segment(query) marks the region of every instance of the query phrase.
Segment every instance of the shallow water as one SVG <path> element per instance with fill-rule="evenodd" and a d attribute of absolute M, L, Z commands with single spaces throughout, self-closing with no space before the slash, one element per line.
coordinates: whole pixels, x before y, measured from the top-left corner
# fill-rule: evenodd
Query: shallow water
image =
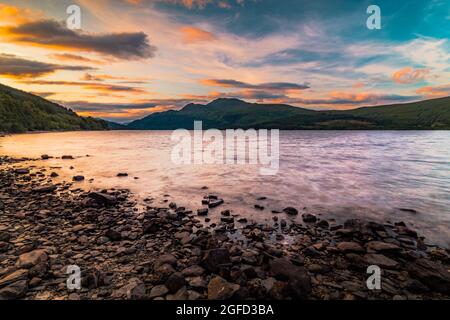
<path fill-rule="evenodd" d="M 450 131 L 298 131 L 280 132 L 280 167 L 277 175 L 269 176 L 260 175 L 258 165 L 176 165 L 171 160 L 171 153 L 175 142 L 170 141 L 171 131 L 110 131 L 106 132 L 77 132 L 30 134 L 18 135 L 0 138 L 0 154 L 14 156 L 39 157 L 43 154 L 59 157 L 72 154 L 76 160 L 51 159 L 43 162 L 46 166 L 61 167 L 53 170 L 61 173 L 61 179 L 70 180 L 72 176 L 80 174 L 95 181 L 81 183 L 80 186 L 88 188 L 128 188 L 143 198 L 150 196 L 160 201 L 166 193 L 170 195 L 169 201 L 194 209 L 201 207 L 201 199 L 206 192 L 218 193 L 226 201 L 226 205 L 213 210 L 212 216 L 217 216 L 225 207 L 256 221 L 270 221 L 273 215 L 270 210 L 280 210 L 287 206 L 297 207 L 301 213 L 308 212 L 339 221 L 355 217 L 362 217 L 379 221 L 404 221 L 417 228 L 430 240 L 448 246 L 450 241 Z M 118 172 L 128 172 L 129 178 L 116 178 Z M 252 208 L 257 203 L 266 207 L 263 212 Z M 404 212 L 397 208 L 414 209 L 418 213 Z M 260 196 L 265 196 L 268 200 L 256 201 Z M 204 186 L 209 186 L 209 191 L 200 190 Z"/>

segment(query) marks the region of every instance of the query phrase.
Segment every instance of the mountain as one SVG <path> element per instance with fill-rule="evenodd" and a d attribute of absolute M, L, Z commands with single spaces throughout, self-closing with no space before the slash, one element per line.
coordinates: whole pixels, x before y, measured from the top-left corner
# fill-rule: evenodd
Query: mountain
<path fill-rule="evenodd" d="M 0 84 L 0 132 L 10 132 L 15 133 L 29 131 L 56 131 L 79 130 L 103 130 L 108 129 L 108 125 L 106 121 L 94 119 L 89 117 L 80 117 L 74 112 L 62 106 L 37 96 Z"/>
<path fill-rule="evenodd" d="M 411 103 L 372 107 L 365 107 L 357 109 L 341 111 L 317 111 L 280 104 L 264 104 L 250 103 L 236 99 L 218 99 L 206 105 L 196 104 L 189 104 L 179 111 L 168 111 L 160 113 L 155 113 L 127 125 L 127 129 L 156 130 L 173 130 L 178 128 L 193 129 L 194 121 L 203 121 L 203 129 L 214 128 L 220 129 L 235 128 L 253 128 L 257 129 L 264 128 L 270 129 L 274 128 L 287 130 L 332 129 L 396 129 L 400 130 L 441 129 L 450 130 L 450 97 L 441 98 Z"/>

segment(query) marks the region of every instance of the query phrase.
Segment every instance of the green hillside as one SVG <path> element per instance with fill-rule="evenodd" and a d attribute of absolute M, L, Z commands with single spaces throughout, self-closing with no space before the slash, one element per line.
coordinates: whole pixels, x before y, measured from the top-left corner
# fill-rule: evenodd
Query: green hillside
<path fill-rule="evenodd" d="M 332 129 L 336 130 L 345 129 L 363 130 L 376 129 L 419 130 L 450 129 L 450 97 L 403 104 L 373 107 L 366 107 L 352 110 L 340 111 L 317 111 L 285 105 L 248 103 L 237 99 L 218 99 L 206 105 L 196 104 L 190 104 L 179 111 L 170 111 L 153 114 L 129 124 L 127 128 L 132 129 L 155 130 L 171 130 L 179 128 L 192 129 L 194 121 L 202 121 L 204 129 L 211 128 L 225 129 L 230 128 L 275 128 L 289 130 L 313 129 L 318 130 Z"/>
<path fill-rule="evenodd" d="M 48 101 L 40 97 L 0 84 L 0 132 L 8 132 L 15 133 L 29 131 L 56 131 L 79 130 L 102 130 L 107 129 L 107 122 L 91 118 L 86 118 L 78 116 L 74 112 L 59 105 Z"/>

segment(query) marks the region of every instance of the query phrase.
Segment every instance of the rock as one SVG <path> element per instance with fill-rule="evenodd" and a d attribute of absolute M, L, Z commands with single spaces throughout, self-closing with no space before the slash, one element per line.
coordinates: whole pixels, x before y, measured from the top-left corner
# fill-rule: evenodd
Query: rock
<path fill-rule="evenodd" d="M 197 212 L 198 216 L 205 216 L 207 215 L 209 211 L 208 208 L 200 208 L 202 209 L 198 209 Z"/>
<path fill-rule="evenodd" d="M 38 187 L 37 187 L 33 189 L 33 192 L 40 193 L 49 193 L 54 192 L 57 188 L 57 186 L 53 185 L 46 185 Z"/>
<path fill-rule="evenodd" d="M 42 154 L 44 155 L 41 155 L 41 159 L 43 160 L 47 160 L 50 159 L 50 156 L 46 154 Z"/>
<path fill-rule="evenodd" d="M 203 266 L 212 272 L 216 272 L 220 270 L 221 268 L 225 267 L 229 267 L 231 264 L 230 256 L 228 250 L 224 248 L 220 248 L 216 249 L 212 249 L 208 251 L 207 252 L 202 261 Z"/>
<path fill-rule="evenodd" d="M 30 172 L 30 170 L 28 169 L 22 168 L 18 168 L 20 169 L 15 169 L 15 173 L 18 174 L 22 175 L 27 174 L 31 173 Z"/>
<path fill-rule="evenodd" d="M 153 287 L 150 292 L 149 297 L 151 299 L 158 297 L 160 297 L 164 296 L 169 292 L 168 288 L 164 285 L 158 285 L 154 287 Z"/>
<path fill-rule="evenodd" d="M 229 224 L 234 222 L 234 218 L 232 217 L 227 217 L 223 216 L 225 217 L 221 217 L 221 221 L 225 223 Z"/>
<path fill-rule="evenodd" d="M 209 202 L 208 207 L 210 208 L 214 208 L 219 206 L 223 204 L 224 202 L 224 200 L 222 199 L 216 199 L 218 200 L 213 200 Z"/>
<path fill-rule="evenodd" d="M 127 299 L 132 300 L 142 300 L 146 298 L 146 288 L 143 282 L 136 278 L 132 278 L 129 282 L 123 289 L 126 293 Z"/>
<path fill-rule="evenodd" d="M 446 294 L 450 293 L 450 273 L 445 267 L 438 263 L 428 260 L 421 258 L 412 263 L 408 263 L 406 268 L 409 274 L 414 278 L 418 280 L 431 289 L 439 292 L 446 293 Z"/>
<path fill-rule="evenodd" d="M 329 228 L 329 224 L 328 221 L 324 220 L 319 220 L 321 221 L 317 222 L 317 226 L 320 228 L 324 229 L 328 229 Z"/>
<path fill-rule="evenodd" d="M 151 234 L 155 233 L 160 229 L 159 224 L 154 221 L 146 221 L 143 225 L 143 233 L 146 234 Z"/>
<path fill-rule="evenodd" d="M 311 214 L 303 214 L 302 217 L 303 221 L 307 223 L 313 223 L 317 221 L 317 217 Z"/>
<path fill-rule="evenodd" d="M 195 276 L 199 276 L 203 275 L 205 271 L 201 266 L 197 265 L 193 265 L 185 269 L 181 272 L 184 276 L 189 277 Z"/>
<path fill-rule="evenodd" d="M 208 288 L 208 300 L 225 300 L 229 299 L 239 290 L 240 286 L 237 284 L 233 284 L 228 282 L 224 279 L 218 276 L 216 276 L 209 281 Z"/>
<path fill-rule="evenodd" d="M 6 252 L 11 248 L 10 244 L 6 242 L 0 241 L 0 253 Z"/>
<path fill-rule="evenodd" d="M 186 283 L 184 278 L 182 274 L 178 272 L 174 273 L 170 276 L 169 277 L 166 282 L 165 285 L 171 293 L 175 293 L 183 287 L 184 287 Z"/>
<path fill-rule="evenodd" d="M 200 276 L 195 276 L 197 277 L 190 278 L 189 281 L 189 286 L 196 289 L 204 289 L 207 287 L 207 283 L 205 279 L 204 278 Z"/>
<path fill-rule="evenodd" d="M 71 179 L 76 182 L 80 182 L 85 180 L 85 177 L 81 175 L 76 175 L 78 176 L 75 176 Z"/>
<path fill-rule="evenodd" d="M 61 159 L 66 160 L 71 160 L 75 158 L 71 155 L 63 155 Z"/>
<path fill-rule="evenodd" d="M 237 220 L 239 221 L 237 222 L 244 224 L 245 224 L 249 221 L 245 218 L 241 218 Z"/>
<path fill-rule="evenodd" d="M 15 282 L 26 280 L 28 279 L 28 275 L 29 273 L 27 269 L 20 269 L 16 271 L 5 276 L 1 278 L 0 279 L 0 288 L 2 288 L 11 284 Z"/>
<path fill-rule="evenodd" d="M 117 177 L 128 177 L 128 173 L 119 173 L 118 172 Z"/>
<path fill-rule="evenodd" d="M 50 177 L 55 178 L 59 176 L 59 174 L 55 172 L 52 172 L 50 175 Z"/>
<path fill-rule="evenodd" d="M 307 299 L 311 291 L 311 279 L 308 273 L 304 267 L 297 266 L 293 264 L 288 260 L 284 258 L 278 258 L 273 260 L 270 264 L 270 268 L 271 272 L 276 279 L 282 281 L 288 281 L 288 287 L 291 292 L 295 298 L 300 299 Z"/>
<path fill-rule="evenodd" d="M 72 301 L 77 301 L 81 300 L 81 298 L 79 294 L 75 293 L 70 293 L 67 299 L 67 300 Z"/>
<path fill-rule="evenodd" d="M 11 238 L 11 236 L 9 232 L 5 231 L 0 231 L 0 241 L 9 242 Z"/>
<path fill-rule="evenodd" d="M 364 253 L 365 251 L 365 249 L 359 244 L 355 242 L 342 242 L 337 245 L 337 249 L 342 252 L 344 253 L 348 253 L 352 252 L 357 253 Z"/>
<path fill-rule="evenodd" d="M 266 207 L 256 204 L 254 206 L 255 209 L 263 211 L 265 208 Z"/>
<path fill-rule="evenodd" d="M 399 264 L 398 263 L 398 262 L 385 256 L 381 254 L 365 254 L 364 259 L 368 265 L 375 265 L 381 267 L 379 268 L 393 269 L 397 268 Z"/>
<path fill-rule="evenodd" d="M 121 241 L 122 237 L 121 238 L 121 233 L 115 230 L 111 229 L 109 229 L 104 235 L 112 241 Z"/>
<path fill-rule="evenodd" d="M 176 266 L 177 265 L 177 261 L 176 257 L 171 254 L 166 254 L 161 256 L 155 261 L 154 266 L 154 268 L 158 268 L 163 265 L 167 264 L 172 266 Z"/>
<path fill-rule="evenodd" d="M 114 196 L 110 195 L 106 193 L 94 192 L 92 192 L 88 194 L 89 198 L 94 199 L 96 202 L 97 203 L 101 205 L 113 205 L 117 203 L 118 199 Z"/>
<path fill-rule="evenodd" d="M 286 207 L 288 208 L 283 209 L 283 212 L 289 215 L 298 215 L 298 210 L 296 208 L 290 207 Z"/>
<path fill-rule="evenodd" d="M 401 251 L 401 248 L 398 246 L 394 244 L 378 241 L 372 241 L 367 244 L 367 249 L 370 250 L 374 251 L 379 252 L 393 253 Z"/>
<path fill-rule="evenodd" d="M 28 290 L 28 285 L 26 280 L 21 280 L 23 281 L 18 281 L 11 284 L 1 289 L 0 290 L 0 300 L 14 300 L 19 299 L 25 296 L 25 295 Z"/>
<path fill-rule="evenodd" d="M 16 263 L 17 268 L 29 269 L 37 265 L 43 263 L 41 264 L 47 263 L 48 258 L 47 254 L 45 250 L 39 249 L 20 255 L 18 260 Z"/>

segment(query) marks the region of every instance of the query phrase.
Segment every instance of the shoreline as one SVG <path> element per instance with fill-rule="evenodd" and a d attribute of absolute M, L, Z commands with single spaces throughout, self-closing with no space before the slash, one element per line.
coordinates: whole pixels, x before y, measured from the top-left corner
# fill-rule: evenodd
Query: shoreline
<path fill-rule="evenodd" d="M 128 190 L 103 190 L 90 192 L 79 189 L 72 183 L 53 183 L 51 168 L 20 165 L 25 159 L 0 158 L 0 299 L 76 300 L 81 299 L 154 299 L 158 300 L 279 299 L 345 300 L 364 299 L 397 300 L 416 299 L 450 299 L 450 250 L 431 245 L 403 223 L 385 224 L 351 219 L 340 225 L 333 225 L 312 215 L 303 215 L 303 223 L 284 224 L 282 215 L 298 214 L 294 208 L 286 208 L 284 213 L 274 215 L 273 223 L 263 224 L 250 223 L 226 210 L 222 212 L 220 222 L 209 226 L 202 224 L 208 217 L 207 206 L 222 206 L 221 199 L 205 190 L 203 210 L 179 207 L 174 203 L 161 206 L 148 201 L 145 208 L 140 208 Z M 78 265 L 82 273 L 82 290 L 68 290 L 66 269 L 69 265 Z M 367 269 L 371 265 L 378 265 L 382 269 L 381 290 L 369 290 L 366 285 Z M 292 237 L 292 243 L 284 243 L 285 237 Z"/>

